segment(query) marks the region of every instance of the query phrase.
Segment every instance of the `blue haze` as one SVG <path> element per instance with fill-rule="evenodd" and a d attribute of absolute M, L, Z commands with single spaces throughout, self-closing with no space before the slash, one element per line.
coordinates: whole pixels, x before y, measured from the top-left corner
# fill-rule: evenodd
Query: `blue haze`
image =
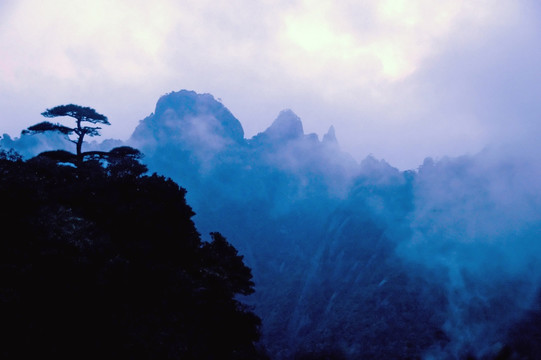
<path fill-rule="evenodd" d="M 210 231 L 220 231 L 238 248 L 253 271 L 257 293 L 248 298 L 263 321 L 263 341 L 274 359 L 287 359 L 301 353 L 328 352 L 351 358 L 372 358 L 421 357 L 429 359 L 461 358 L 471 355 L 481 358 L 495 356 L 507 342 L 509 333 L 530 311 L 539 311 L 539 288 L 541 272 L 541 164 L 536 154 L 524 153 L 518 148 L 489 148 L 477 154 L 453 158 L 427 159 L 418 169 L 400 171 L 384 161 L 370 156 L 359 163 L 341 149 L 332 125 L 326 135 L 305 134 L 301 120 L 292 110 L 283 110 L 266 130 L 249 139 L 245 138 L 242 126 L 230 111 L 211 95 L 182 90 L 165 95 L 159 99 L 154 112 L 139 123 L 128 141 L 109 140 L 87 144 L 87 148 L 106 150 L 122 144 L 139 147 L 150 170 L 170 177 L 188 190 L 187 199 L 197 214 L 194 221 L 205 239 Z M 27 157 L 52 148 L 71 149 L 72 145 L 60 136 L 22 137 L 13 140 L 5 134 L 0 141 L 2 147 L 15 149 Z"/>

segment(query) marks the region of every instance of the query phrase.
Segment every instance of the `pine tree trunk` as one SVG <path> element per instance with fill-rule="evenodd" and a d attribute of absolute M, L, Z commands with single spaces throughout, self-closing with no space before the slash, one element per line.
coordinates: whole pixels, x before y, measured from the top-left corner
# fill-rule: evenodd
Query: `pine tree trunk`
<path fill-rule="evenodd" d="M 80 163 L 82 162 L 82 148 L 83 140 L 85 133 L 82 128 L 81 125 L 81 119 L 77 118 L 77 130 L 75 131 L 78 136 L 77 142 L 76 145 L 76 152 L 77 162 Z"/>

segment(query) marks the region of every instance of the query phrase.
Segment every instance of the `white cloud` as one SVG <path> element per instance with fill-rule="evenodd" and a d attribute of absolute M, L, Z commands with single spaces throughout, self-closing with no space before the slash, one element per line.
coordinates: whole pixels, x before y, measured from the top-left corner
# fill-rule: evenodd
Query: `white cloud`
<path fill-rule="evenodd" d="M 2 58 L 8 59 L 6 78 L 12 86 L 21 87 L 30 85 L 27 77 L 42 76 L 60 80 L 88 81 L 93 77 L 106 77 L 113 81 L 130 81 L 130 77 L 140 78 L 146 69 L 160 66 L 164 36 L 172 25 L 166 8 L 160 6 L 159 2 L 153 2 L 152 6 L 125 1 L 112 2 L 101 0 L 90 2 L 79 0 L 35 1 L 22 1 L 15 7 L 8 23 L 4 24 L 0 38 L 2 45 Z"/>
<path fill-rule="evenodd" d="M 463 29 L 472 30 L 473 35 L 481 33 L 482 27 L 501 20 L 502 13 L 510 8 L 509 2 L 502 1 L 497 9 L 489 1 L 463 1 L 449 0 L 436 2 L 424 0 L 411 1 L 399 0 L 391 0 L 368 2 L 361 5 L 355 5 L 347 1 L 321 1 L 315 2 L 305 0 L 296 7 L 285 13 L 285 25 L 281 32 L 283 53 L 286 57 L 284 63 L 292 65 L 290 69 L 300 70 L 302 76 L 317 76 L 334 66 L 343 70 L 345 74 L 363 75 L 352 81 L 357 83 L 362 79 L 373 78 L 379 81 L 396 81 L 411 75 L 427 57 L 433 56 L 439 49 L 438 45 L 456 32 L 459 24 Z"/>

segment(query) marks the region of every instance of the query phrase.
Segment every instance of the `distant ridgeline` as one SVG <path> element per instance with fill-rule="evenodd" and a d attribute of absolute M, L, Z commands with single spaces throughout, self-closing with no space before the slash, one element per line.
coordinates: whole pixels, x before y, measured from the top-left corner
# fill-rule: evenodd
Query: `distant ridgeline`
<path fill-rule="evenodd" d="M 489 150 L 473 156 L 427 160 L 416 171 L 399 171 L 382 160 L 369 157 L 359 163 L 340 149 L 333 126 L 320 140 L 316 134 L 305 134 L 301 120 L 290 110 L 282 111 L 269 128 L 247 140 L 240 122 L 212 95 L 183 90 L 165 95 L 159 99 L 154 113 L 140 122 L 129 140 L 88 144 L 92 148 L 106 150 L 118 145 L 129 145 L 142 151 L 145 156 L 142 160 L 151 171 L 168 176 L 187 190 L 186 198 L 196 213 L 194 220 L 202 235 L 218 230 L 238 249 L 253 272 L 257 292 L 247 299 L 262 320 L 262 341 L 273 359 L 446 358 L 541 358 L 541 348 L 536 338 L 541 332 L 539 290 L 541 282 L 541 168 L 528 160 L 510 157 L 496 157 Z M 62 139 L 45 137 L 35 143 L 23 136 L 15 140 L 4 136 L 0 143 L 5 148 L 12 147 L 27 157 L 50 147 L 62 146 Z"/>

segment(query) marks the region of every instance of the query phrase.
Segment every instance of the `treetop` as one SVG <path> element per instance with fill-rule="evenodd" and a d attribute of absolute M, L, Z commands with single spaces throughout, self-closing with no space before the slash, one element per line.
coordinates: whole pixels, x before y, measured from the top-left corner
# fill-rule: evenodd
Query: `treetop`
<path fill-rule="evenodd" d="M 69 116 L 81 121 L 87 121 L 93 123 L 101 123 L 105 124 L 110 125 L 107 117 L 99 113 L 94 109 L 89 107 L 84 107 L 79 105 L 71 104 L 66 105 L 61 105 L 48 109 L 40 114 L 49 118 L 63 116 Z"/>

